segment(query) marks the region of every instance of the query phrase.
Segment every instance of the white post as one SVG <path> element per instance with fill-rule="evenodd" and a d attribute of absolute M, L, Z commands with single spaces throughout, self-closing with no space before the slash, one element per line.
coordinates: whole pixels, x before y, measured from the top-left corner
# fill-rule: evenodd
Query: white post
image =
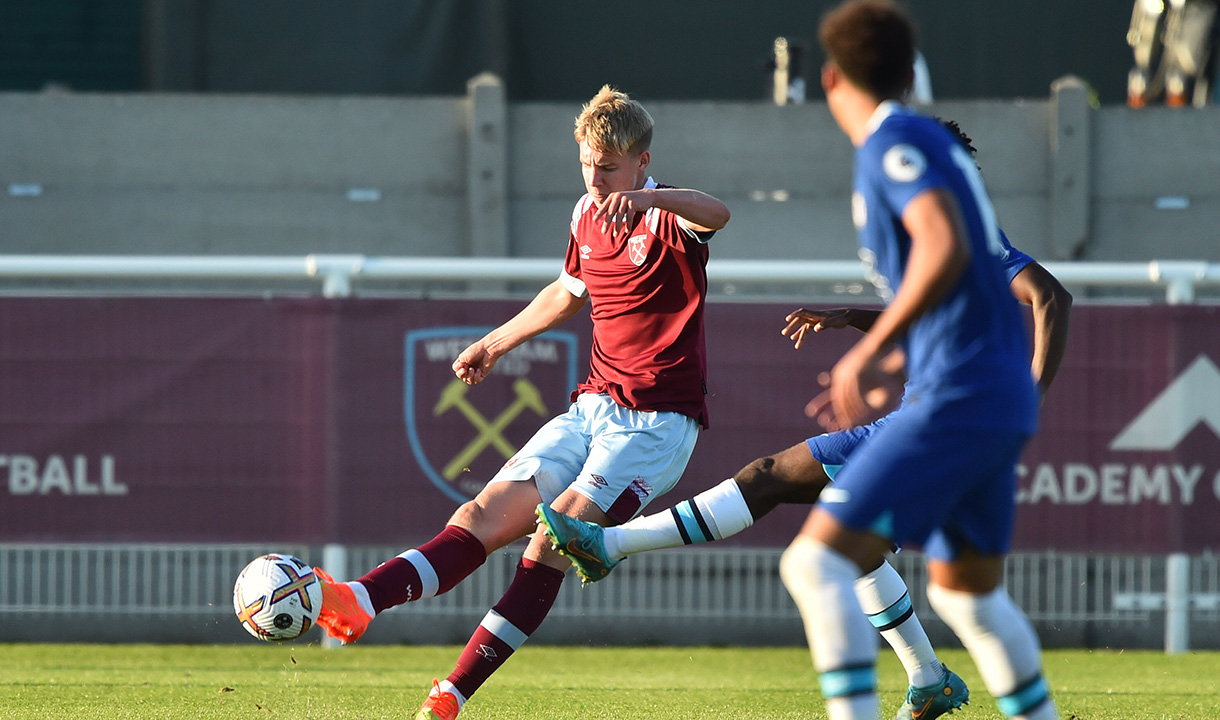
<path fill-rule="evenodd" d="M 1167 561 L 1165 639 L 1165 653 L 1170 654 L 1178 654 L 1186 652 L 1189 648 L 1190 582 L 1190 557 L 1184 553 L 1173 553 L 1168 556 Z"/>
<path fill-rule="evenodd" d="M 1196 284 L 1207 279 L 1210 267 L 1205 263 L 1193 261 L 1172 261 L 1154 261 L 1149 265 L 1150 277 L 1154 282 L 1163 282 L 1166 287 L 1166 303 L 1171 304 L 1189 304 L 1195 302 L 1195 288 Z"/>
<path fill-rule="evenodd" d="M 347 580 L 347 551 L 345 546 L 338 544 L 332 543 L 324 545 L 322 553 L 322 567 L 337 581 L 341 582 Z M 336 639 L 324 634 L 322 642 L 323 647 L 330 648 L 342 647 L 342 643 Z"/>
<path fill-rule="evenodd" d="M 351 279 L 361 274 L 365 260 L 364 256 L 356 254 L 312 254 L 305 257 L 306 273 L 310 276 L 323 278 L 323 296 L 330 298 L 351 296 Z"/>

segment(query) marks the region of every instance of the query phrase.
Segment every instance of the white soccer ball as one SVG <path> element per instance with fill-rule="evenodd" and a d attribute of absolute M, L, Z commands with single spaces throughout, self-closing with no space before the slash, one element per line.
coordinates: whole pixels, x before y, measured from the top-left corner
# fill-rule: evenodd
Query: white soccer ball
<path fill-rule="evenodd" d="M 322 587 L 312 568 L 299 558 L 284 554 L 267 554 L 254 559 L 241 571 L 235 583 L 233 599 L 235 612 L 243 627 L 256 638 L 270 642 L 280 642 L 293 640 L 305 634 L 316 622 L 322 606 Z"/>

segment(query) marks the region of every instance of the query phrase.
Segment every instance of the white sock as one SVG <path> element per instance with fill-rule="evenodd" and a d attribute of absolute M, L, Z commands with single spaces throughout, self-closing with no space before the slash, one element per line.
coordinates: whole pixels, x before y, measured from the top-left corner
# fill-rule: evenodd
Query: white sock
<path fill-rule="evenodd" d="M 844 556 L 821 543 L 799 535 L 781 557 L 780 573 L 801 614 L 830 720 L 876 720 L 879 714 L 875 666 L 877 647 L 876 633 L 862 612 L 853 590 L 853 583 L 859 575 L 859 568 Z"/>
<path fill-rule="evenodd" d="M 975 594 L 951 590 L 930 583 L 927 593 L 929 601 L 937 613 L 956 634 L 970 654 L 988 690 L 996 699 L 1001 712 L 1007 717 L 1023 720 L 1058 720 L 1059 716 L 1041 672 L 1040 643 L 1027 618 L 1001 587 L 987 594 Z"/>
<path fill-rule="evenodd" d="M 468 700 L 450 681 L 446 679 L 439 682 L 429 693 L 429 697 L 436 695 L 439 692 L 450 692 L 456 699 L 460 710 Z"/>
<path fill-rule="evenodd" d="M 375 617 L 376 613 L 373 608 L 370 597 L 367 590 L 364 585 L 357 581 L 347 583 L 352 590 L 354 595 L 361 610 L 365 612 L 370 617 Z"/>
<path fill-rule="evenodd" d="M 750 527 L 754 520 L 735 480 L 729 479 L 662 512 L 636 518 L 623 525 L 606 529 L 603 536 L 606 549 L 612 560 L 617 560 L 628 555 L 651 550 L 724 539 Z"/>
<path fill-rule="evenodd" d="M 889 563 L 883 562 L 879 568 L 857 579 L 854 584 L 854 590 L 861 607 L 871 623 L 894 650 L 908 673 L 909 683 L 915 687 L 925 687 L 941 681 L 944 676 L 944 671 L 928 638 L 913 610 L 907 587 L 899 574 Z"/>

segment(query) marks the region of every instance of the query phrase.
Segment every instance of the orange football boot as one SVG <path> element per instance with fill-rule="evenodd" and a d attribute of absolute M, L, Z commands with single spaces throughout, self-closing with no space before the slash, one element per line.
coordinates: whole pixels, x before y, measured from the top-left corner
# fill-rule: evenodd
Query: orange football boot
<path fill-rule="evenodd" d="M 361 608 L 351 587 L 344 583 L 338 583 L 328 574 L 320 568 L 313 568 L 321 583 L 323 594 L 323 602 L 317 623 L 324 628 L 329 636 L 345 644 L 357 641 L 364 633 L 373 617 Z"/>

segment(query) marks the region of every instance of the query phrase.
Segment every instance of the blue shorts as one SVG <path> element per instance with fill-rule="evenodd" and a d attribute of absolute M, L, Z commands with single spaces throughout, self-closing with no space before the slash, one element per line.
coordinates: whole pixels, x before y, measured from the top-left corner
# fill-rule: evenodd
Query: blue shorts
<path fill-rule="evenodd" d="M 885 416 L 868 425 L 854 427 L 846 430 L 824 434 L 807 439 L 806 442 L 815 460 L 822 464 L 828 476 L 832 480 L 858 446 L 874 434 L 881 427 L 887 423 L 889 416 Z"/>
<path fill-rule="evenodd" d="M 931 421 L 924 409 L 904 406 L 880 423 L 854 429 L 835 446 L 830 440 L 821 442 L 814 455 L 823 450 L 829 459 L 836 457 L 829 453 L 849 448 L 843 459 L 867 438 L 867 451 L 856 454 L 835 478 L 834 493 L 824 493 L 819 504 L 850 529 L 873 532 L 897 544 L 922 546 L 927 556 L 952 561 L 966 546 L 983 554 L 1003 554 L 1010 548 L 1015 508 L 1015 467 L 1029 435 L 1023 432 L 944 427 Z"/>

